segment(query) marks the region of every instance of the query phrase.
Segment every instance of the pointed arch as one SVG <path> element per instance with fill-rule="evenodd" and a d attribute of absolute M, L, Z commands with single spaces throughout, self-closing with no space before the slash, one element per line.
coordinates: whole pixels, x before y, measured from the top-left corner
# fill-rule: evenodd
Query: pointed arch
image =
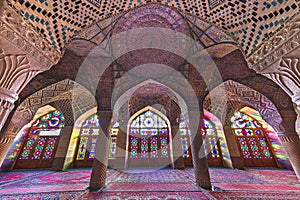
<path fill-rule="evenodd" d="M 141 151 L 140 158 L 149 158 L 160 159 L 160 162 L 162 162 L 162 158 L 168 158 L 168 160 L 163 160 L 164 162 L 159 164 L 164 164 L 159 166 L 151 165 L 148 161 L 148 166 L 157 167 L 165 167 L 171 164 L 173 168 L 174 159 L 173 158 L 172 136 L 171 133 L 171 125 L 169 119 L 162 113 L 158 110 L 150 106 L 146 106 L 146 107 L 132 115 L 128 121 L 127 137 L 126 141 L 126 153 L 125 157 L 126 167 L 130 167 L 130 158 L 138 158 L 138 155 L 135 154 Z M 135 126 L 133 126 L 133 122 L 138 119 L 142 115 L 148 112 L 153 113 L 157 117 L 153 127 L 151 126 L 144 125 L 144 128 L 150 130 L 145 132 L 144 132 L 142 128 L 142 124 L 139 120 Z M 132 146 L 132 141 L 139 144 L 133 145 Z M 165 123 L 165 125 L 161 126 L 162 125 L 158 123 Z M 140 162 L 142 166 L 146 164 Z M 158 153 L 160 149 L 160 156 Z M 150 150 L 150 156 L 148 155 Z M 161 122 L 160 118 L 163 120 Z"/>

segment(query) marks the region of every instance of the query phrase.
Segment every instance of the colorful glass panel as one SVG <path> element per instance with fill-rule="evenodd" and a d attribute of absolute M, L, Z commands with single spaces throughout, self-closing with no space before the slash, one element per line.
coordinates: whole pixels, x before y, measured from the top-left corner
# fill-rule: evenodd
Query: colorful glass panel
<path fill-rule="evenodd" d="M 246 139 L 244 138 L 238 138 L 239 144 L 240 144 L 244 159 L 245 158 L 251 158 L 251 157 L 248 146 L 247 145 Z"/>
<path fill-rule="evenodd" d="M 99 115 L 95 114 L 91 116 L 86 120 L 85 121 L 82 126 L 82 128 L 100 128 L 100 119 L 99 121 L 98 116 Z"/>
<path fill-rule="evenodd" d="M 248 138 L 248 142 L 250 146 L 252 153 L 253 157 L 256 158 L 261 158 L 260 152 L 258 146 L 257 148 L 256 139 L 254 138 Z"/>
<path fill-rule="evenodd" d="M 256 136 L 262 136 L 263 133 L 261 132 L 263 131 L 258 129 L 256 130 L 255 131 Z"/>
<path fill-rule="evenodd" d="M 181 138 L 182 148 L 183 154 L 183 158 L 188 158 L 189 156 L 188 145 L 189 147 L 188 142 L 188 141 L 186 137 L 182 137 L 184 138 Z"/>
<path fill-rule="evenodd" d="M 131 129 L 130 134 L 133 135 L 139 135 L 139 129 Z"/>
<path fill-rule="evenodd" d="M 159 117 L 158 120 L 158 127 L 161 128 L 166 128 L 167 126 L 166 121 Z"/>
<path fill-rule="evenodd" d="M 151 158 L 158 158 L 158 144 L 157 137 L 152 137 L 150 141 L 150 154 Z"/>
<path fill-rule="evenodd" d="M 131 137 L 130 146 L 130 157 L 133 158 L 137 158 L 138 156 L 138 138 L 134 137 Z"/>
<path fill-rule="evenodd" d="M 115 137 L 111 137 L 110 140 L 110 150 L 109 157 L 110 159 L 114 159 L 115 157 L 116 150 L 117 144 L 117 138 Z"/>
<path fill-rule="evenodd" d="M 231 127 L 233 128 L 235 135 L 239 138 L 237 139 L 243 138 L 243 139 L 249 147 L 251 151 L 251 156 L 246 158 L 250 158 L 261 159 L 263 158 L 268 159 L 273 158 L 268 146 L 264 130 L 257 120 L 241 112 L 236 112 L 231 119 Z"/>
<path fill-rule="evenodd" d="M 64 122 L 65 120 L 61 113 L 58 111 L 54 111 L 47 114 L 36 120 L 36 121 L 33 125 L 31 129 L 34 130 L 51 130 L 60 129 L 64 127 Z"/>
<path fill-rule="evenodd" d="M 77 160 L 84 160 L 87 146 L 88 142 L 88 137 L 81 137 L 80 139 L 79 148 L 78 146 Z"/>
<path fill-rule="evenodd" d="M 179 128 L 182 129 L 188 129 L 188 127 L 187 122 L 183 121 L 181 123 L 180 121 Z"/>
<path fill-rule="evenodd" d="M 166 158 L 168 157 L 168 144 L 167 140 L 168 141 L 166 137 L 162 137 L 161 139 L 160 137 L 160 145 L 161 153 L 161 157 Z"/>
<path fill-rule="evenodd" d="M 219 158 L 219 152 L 218 150 L 216 138 L 212 137 L 209 138 L 209 142 L 211 149 L 211 156 L 214 158 Z"/>
<path fill-rule="evenodd" d="M 148 138 L 144 138 L 146 137 L 142 138 L 141 139 L 141 158 L 148 158 Z"/>
<path fill-rule="evenodd" d="M 269 159 L 273 158 L 270 151 L 265 138 L 259 138 L 259 142 L 261 147 L 262 153 L 263 151 L 264 157 L 267 159 Z"/>
<path fill-rule="evenodd" d="M 206 135 L 209 136 L 215 136 L 216 134 L 216 130 L 211 128 L 207 128 L 209 129 L 206 129 Z"/>
<path fill-rule="evenodd" d="M 114 120 L 112 128 L 114 128 L 118 129 L 119 128 L 119 124 L 116 120 L 115 122 Z"/>
<path fill-rule="evenodd" d="M 39 138 L 34 152 L 32 156 L 32 159 L 40 159 L 42 152 L 46 142 L 46 138 Z"/>
<path fill-rule="evenodd" d="M 140 117 L 138 117 L 132 121 L 131 126 L 133 128 L 139 128 L 140 126 L 140 122 L 139 124 L 140 119 L 139 121 Z"/>
<path fill-rule="evenodd" d="M 203 138 L 203 144 L 202 144 L 204 147 L 204 151 L 206 156 L 208 156 L 209 151 L 209 147 L 208 149 L 209 145 L 207 145 L 207 141 L 206 138 Z"/>
<path fill-rule="evenodd" d="M 33 147 L 33 146 L 35 139 L 33 138 L 28 138 L 26 142 L 26 144 L 23 148 L 23 150 L 21 154 L 20 159 L 27 159 L 29 158 L 30 152 Z"/>
<path fill-rule="evenodd" d="M 97 142 L 98 142 L 97 138 L 91 138 L 90 140 L 90 144 L 88 154 L 88 160 L 94 160 L 96 152 Z"/>
<path fill-rule="evenodd" d="M 167 136 L 168 134 L 168 130 L 165 128 L 161 129 L 159 129 L 159 134 L 162 136 Z"/>
<path fill-rule="evenodd" d="M 159 116 L 153 112 L 149 110 L 141 114 L 135 118 L 132 122 L 130 126 L 129 149 L 129 154 L 130 158 L 165 158 L 169 157 L 169 148 L 168 139 L 169 133 L 167 123 Z"/>
<path fill-rule="evenodd" d="M 151 136 L 156 135 L 158 135 L 158 130 L 157 129 L 153 129 L 147 128 L 149 129 L 141 129 L 141 130 L 140 134 L 143 135 Z"/>
<path fill-rule="evenodd" d="M 187 135 L 187 129 L 180 129 L 180 135 L 182 136 Z"/>
<path fill-rule="evenodd" d="M 145 128 L 158 127 L 157 115 L 150 111 L 149 111 L 145 112 L 146 113 L 140 115 L 141 124 L 140 126 L 141 128 Z"/>
<path fill-rule="evenodd" d="M 261 127 L 257 121 L 251 118 L 245 114 L 240 112 L 236 112 L 232 117 L 231 120 L 231 124 L 232 128 L 242 128 L 246 129 L 253 128 L 259 128 Z"/>
<path fill-rule="evenodd" d="M 110 135 L 114 136 L 118 135 L 118 133 L 119 129 L 117 128 L 111 128 Z"/>
<path fill-rule="evenodd" d="M 189 144 L 188 135 L 189 133 L 188 124 L 186 120 L 185 122 L 183 117 L 181 117 L 181 122 L 179 124 L 179 131 L 181 138 L 182 155 L 183 158 L 188 158 L 190 157 L 189 152 L 190 154 L 189 149 Z"/>
<path fill-rule="evenodd" d="M 211 129 L 215 127 L 213 126 L 211 121 L 206 117 L 204 117 L 201 122 L 201 128 L 206 129 Z"/>
<path fill-rule="evenodd" d="M 53 153 L 55 145 L 57 138 L 55 137 L 51 137 L 48 139 L 48 143 L 45 150 L 43 159 L 51 159 L 51 157 Z"/>
<path fill-rule="evenodd" d="M 200 133 L 202 134 L 203 138 L 203 142 L 205 153 L 209 158 L 219 158 L 220 156 L 219 148 L 217 142 L 217 131 L 215 127 L 215 124 L 206 116 L 205 115 L 203 119 L 201 122 L 201 126 Z"/>
<path fill-rule="evenodd" d="M 114 119 L 113 124 L 110 131 L 111 138 L 110 139 L 110 144 L 109 155 L 109 159 L 115 159 L 115 156 L 117 148 L 117 137 L 119 130 L 119 123 L 115 120 Z"/>

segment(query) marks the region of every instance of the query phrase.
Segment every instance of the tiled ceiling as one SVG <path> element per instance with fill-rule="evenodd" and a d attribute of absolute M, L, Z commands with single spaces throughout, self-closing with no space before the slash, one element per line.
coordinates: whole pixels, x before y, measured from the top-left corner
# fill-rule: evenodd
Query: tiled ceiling
<path fill-rule="evenodd" d="M 98 21 L 106 18 L 140 6 L 153 3 L 157 3 L 163 5 L 197 16 L 211 24 L 218 27 L 232 36 L 237 42 L 246 55 L 248 56 L 275 32 L 282 27 L 284 23 L 290 19 L 299 11 L 298 4 L 295 0 L 200 0 L 121 0 L 108 1 L 92 0 L 7 0 L 16 10 L 30 22 L 35 29 L 39 32 L 57 49 L 63 51 L 66 46 L 77 32 L 82 30 Z"/>

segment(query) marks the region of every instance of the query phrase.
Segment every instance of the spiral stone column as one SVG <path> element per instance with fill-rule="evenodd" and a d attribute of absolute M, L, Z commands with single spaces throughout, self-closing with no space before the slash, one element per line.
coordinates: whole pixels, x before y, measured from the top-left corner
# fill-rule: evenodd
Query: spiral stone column
<path fill-rule="evenodd" d="M 300 140 L 298 135 L 292 135 L 280 134 L 278 135 L 281 141 L 283 146 L 287 153 L 291 164 L 298 179 L 300 180 Z"/>
<path fill-rule="evenodd" d="M 207 161 L 204 148 L 202 135 L 200 134 L 201 120 L 194 118 L 198 115 L 193 111 L 189 111 L 189 122 L 190 120 L 189 126 L 191 130 L 191 150 L 192 154 L 193 164 L 195 175 L 197 185 L 205 189 L 211 190 L 211 184 Z M 191 123 L 192 120 L 196 121 L 198 123 Z M 202 118 L 203 117 L 203 113 L 201 113 L 200 117 Z"/>

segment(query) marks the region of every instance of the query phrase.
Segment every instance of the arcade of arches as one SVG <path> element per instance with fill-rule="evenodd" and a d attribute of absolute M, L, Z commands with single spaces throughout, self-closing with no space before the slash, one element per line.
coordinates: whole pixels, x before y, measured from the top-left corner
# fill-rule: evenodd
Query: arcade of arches
<path fill-rule="evenodd" d="M 262 1 L 203 0 L 199 1 L 99 1 L 95 0 L 71 1 L 28 1 L 3 0 L 0 4 L 0 163 L 3 173 L 25 169 L 43 169 L 62 172 L 75 168 L 92 168 L 89 189 L 102 189 L 106 184 L 107 169 L 130 171 L 137 169 L 181 169 L 194 168 L 195 186 L 206 189 L 212 188 L 209 171 L 211 167 L 238 169 L 257 168 L 287 169 L 294 172 L 300 180 L 300 79 L 299 58 L 300 52 L 299 1 L 266 0 Z"/>

